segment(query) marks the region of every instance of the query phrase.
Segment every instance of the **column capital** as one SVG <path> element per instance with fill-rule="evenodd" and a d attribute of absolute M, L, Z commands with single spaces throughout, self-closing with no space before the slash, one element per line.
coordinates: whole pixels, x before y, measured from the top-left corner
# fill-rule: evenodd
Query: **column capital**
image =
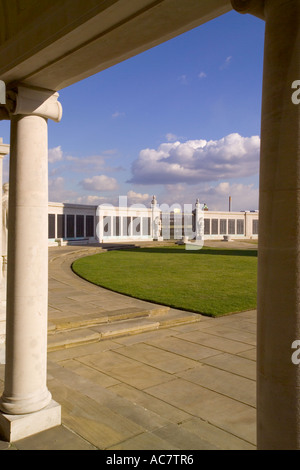
<path fill-rule="evenodd" d="M 265 4 L 265 0 L 231 0 L 231 2 L 233 9 L 240 13 L 245 14 L 249 13 L 263 20 L 265 20 L 264 8 Z"/>
<path fill-rule="evenodd" d="M 59 94 L 51 90 L 22 86 L 18 86 L 15 96 L 15 108 L 12 113 L 14 115 L 34 115 L 46 118 L 47 119 L 51 119 L 56 122 L 60 122 L 62 115 L 62 106 L 58 100 Z"/>
<path fill-rule="evenodd" d="M 58 100 L 59 95 L 56 91 L 33 87 L 29 87 L 24 85 L 20 85 L 15 88 L 8 90 L 7 93 L 6 105 L 0 107 L 0 119 L 9 119 L 15 115 L 33 115 L 38 116 L 58 122 L 60 122 L 62 115 L 62 108 L 61 104 Z"/>

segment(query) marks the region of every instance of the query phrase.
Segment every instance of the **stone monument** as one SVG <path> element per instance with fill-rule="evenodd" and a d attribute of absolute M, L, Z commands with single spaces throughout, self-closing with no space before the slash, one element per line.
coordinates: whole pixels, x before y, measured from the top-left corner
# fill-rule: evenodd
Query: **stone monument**
<path fill-rule="evenodd" d="M 158 206 L 156 197 L 154 194 L 152 201 L 151 200 L 152 216 L 152 232 L 153 240 L 157 241 L 161 241 L 164 239 L 161 235 L 162 226 L 161 219 L 161 212 Z"/>
<path fill-rule="evenodd" d="M 196 240 L 201 241 L 205 240 L 204 239 L 204 221 L 203 210 L 205 210 L 206 209 L 201 208 L 199 199 L 196 200 L 195 209 L 195 226 L 196 236 Z M 206 206 L 206 204 L 203 205 Z"/>

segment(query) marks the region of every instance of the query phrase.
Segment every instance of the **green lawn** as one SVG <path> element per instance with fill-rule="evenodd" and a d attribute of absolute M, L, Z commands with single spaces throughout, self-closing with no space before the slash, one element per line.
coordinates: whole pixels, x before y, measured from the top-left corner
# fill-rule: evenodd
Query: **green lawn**
<path fill-rule="evenodd" d="M 198 251 L 186 251 L 183 246 L 173 246 L 158 248 L 145 248 L 107 252 L 79 259 L 73 263 L 73 270 L 80 276 L 95 284 L 130 296 L 149 301 L 211 316 L 219 316 L 256 308 L 257 250 L 240 250 L 205 248 Z"/>

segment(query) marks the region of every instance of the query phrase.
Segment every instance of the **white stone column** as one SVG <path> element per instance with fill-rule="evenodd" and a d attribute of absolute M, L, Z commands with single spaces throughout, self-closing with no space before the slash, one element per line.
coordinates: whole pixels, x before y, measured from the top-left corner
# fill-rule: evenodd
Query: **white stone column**
<path fill-rule="evenodd" d="M 60 121 L 63 109 L 57 100 L 58 94 L 44 90 L 19 87 L 16 96 L 16 107 L 11 116 L 11 140 L 8 257 L 6 352 L 5 385 L 4 392 L 0 400 L 0 408 L 3 413 L 0 417 L 0 429 L 10 441 L 19 438 L 23 422 L 19 420 L 16 433 L 15 416 L 25 415 L 36 413 L 37 417 L 34 425 L 29 429 L 25 419 L 22 434 L 28 435 L 41 430 L 43 416 L 48 415 L 44 426 L 51 427 L 60 423 L 60 407 L 51 404 L 51 395 L 47 387 L 47 324 L 48 302 L 48 139 L 47 118 Z M 47 406 L 47 412 L 41 413 Z M 35 422 L 31 415 L 30 422 Z"/>
<path fill-rule="evenodd" d="M 10 150 L 10 146 L 6 144 L 3 144 L 3 140 L 4 139 L 0 138 L 0 192 L 1 196 L 0 209 L 0 247 L 1 251 L 0 262 L 0 279 L 2 279 L 2 277 L 3 271 L 2 273 L 3 260 L 2 255 L 3 257 L 4 253 L 2 253 L 2 228 L 3 224 L 2 215 L 2 195 L 3 175 L 3 158 L 7 155 L 8 155 Z"/>
<path fill-rule="evenodd" d="M 300 105 L 292 102 L 293 91 L 292 84 L 300 78 L 300 0 L 266 0 L 264 1 L 234 1 L 233 6 L 237 3 L 243 4 L 251 14 L 251 2 L 264 14 L 266 23 L 261 136 L 260 190 L 258 280 L 257 411 L 258 415 L 257 424 L 258 449 L 279 450 L 300 449 L 300 365 L 292 362 L 292 343 L 300 338 Z"/>
<path fill-rule="evenodd" d="M 0 364 L 5 363 L 5 342 L 6 320 L 6 281 L 3 270 L 3 261 L 4 261 L 2 249 L 2 231 L 3 227 L 2 204 L 2 198 L 1 196 L 0 205 L 0 248 L 1 252 L 0 255 Z M 2 174 L 3 170 L 3 159 L 9 152 L 10 146 L 2 143 L 4 139 L 0 138 L 0 193 L 2 197 L 2 186 L 3 178 Z"/>

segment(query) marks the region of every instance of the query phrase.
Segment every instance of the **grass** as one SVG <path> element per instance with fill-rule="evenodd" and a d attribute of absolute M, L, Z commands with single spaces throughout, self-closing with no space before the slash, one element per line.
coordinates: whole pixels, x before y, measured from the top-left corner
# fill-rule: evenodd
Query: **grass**
<path fill-rule="evenodd" d="M 257 251 L 253 249 L 247 250 L 240 250 L 207 248 L 197 251 L 186 251 L 183 246 L 173 246 L 158 248 L 145 248 L 107 252 L 79 259 L 73 263 L 73 271 L 83 278 L 93 283 L 117 292 L 148 301 L 210 316 L 220 316 L 256 308 Z"/>

